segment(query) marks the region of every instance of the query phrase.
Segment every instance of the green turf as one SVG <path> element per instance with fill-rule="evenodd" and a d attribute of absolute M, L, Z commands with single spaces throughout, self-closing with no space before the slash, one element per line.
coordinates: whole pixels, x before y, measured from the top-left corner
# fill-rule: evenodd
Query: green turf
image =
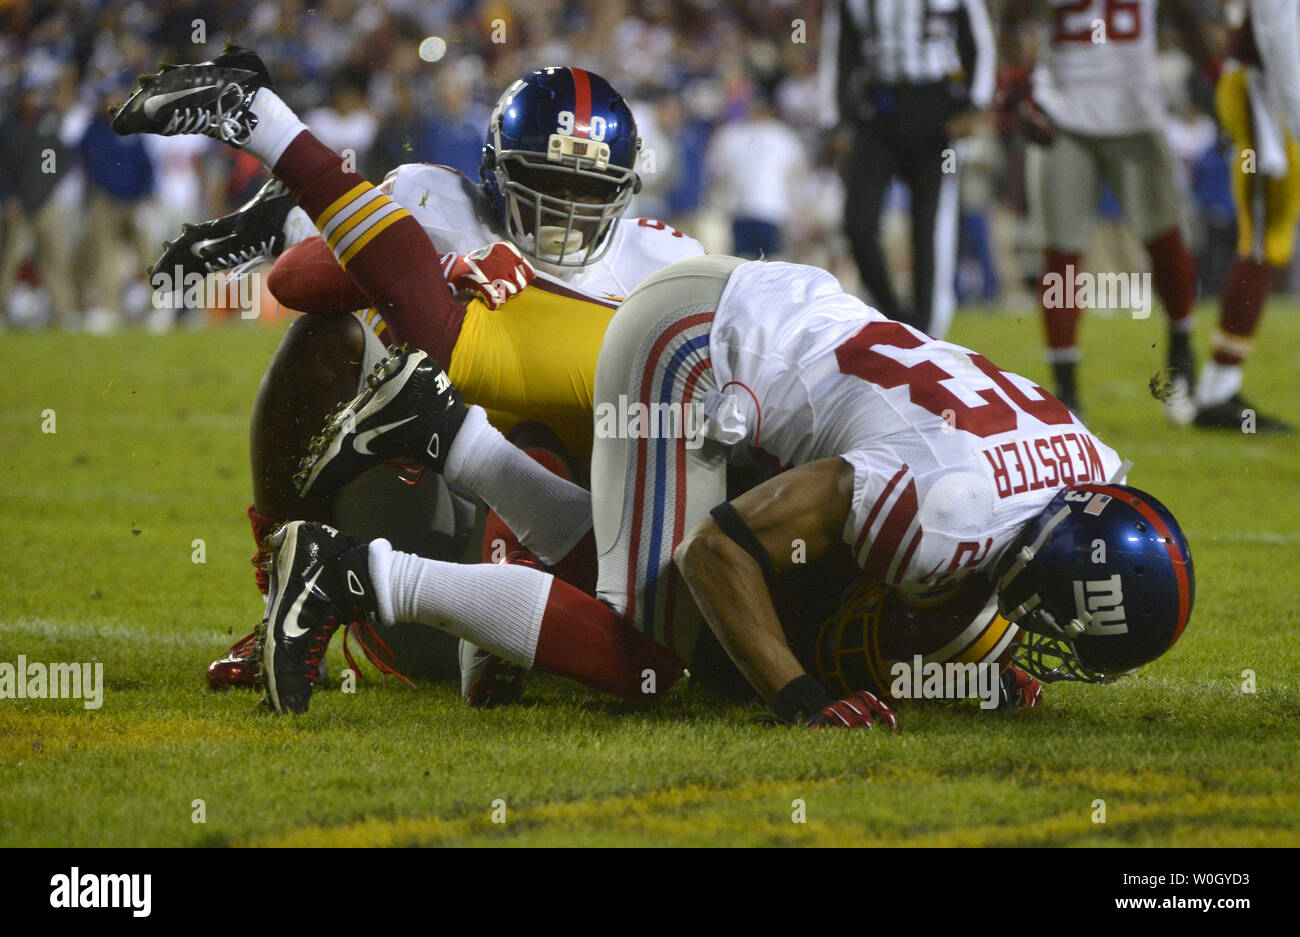
<path fill-rule="evenodd" d="M 752 724 L 756 709 L 728 706 L 683 686 L 657 711 L 633 711 L 560 680 L 535 679 L 526 706 L 484 713 L 466 708 L 448 685 L 406 686 L 368 676 L 353 693 L 321 692 L 306 719 L 258 716 L 252 694 L 213 695 L 202 687 L 202 668 L 261 614 L 248 563 L 246 422 L 253 391 L 279 334 L 269 327 L 219 328 L 200 333 L 79 338 L 9 333 L 0 338 L 0 595 L 0 661 L 103 661 L 107 686 L 102 709 L 87 712 L 78 701 L 0 700 L 0 845 L 440 844 L 861 844 L 1300 845 L 1300 695 L 1296 646 L 1300 521 L 1298 440 L 1198 433 L 1166 427 L 1146 388 L 1163 355 L 1159 316 L 1146 321 L 1094 317 L 1086 323 L 1084 383 L 1090 426 L 1136 465 L 1130 480 L 1162 497 L 1182 520 L 1193 547 L 1198 575 L 1196 608 L 1184 638 L 1170 654 L 1135 678 L 1110 687 L 1050 686 L 1042 709 L 1021 715 L 910 706 L 901 710 L 902 732 L 812 732 Z M 1300 368 L 1300 316 L 1279 304 L 1271 309 L 1247 381 L 1252 396 L 1294 421 Z M 1043 379 L 1037 316 L 972 314 L 959 318 L 952 337 L 1008 368 Z M 1213 316 L 1203 308 L 1197 342 L 1203 347 Z M 54 410 L 57 433 L 40 432 L 46 409 Z M 1241 692 L 1246 669 L 1255 672 L 1257 693 Z M 206 563 L 191 562 L 196 538 L 205 543 Z M 206 823 L 193 823 L 194 800 L 204 800 Z M 1093 823 L 1095 800 L 1105 800 L 1106 823 Z M 506 823 L 493 823 L 494 801 L 504 801 Z M 791 822 L 799 800 L 807 822 Z"/>

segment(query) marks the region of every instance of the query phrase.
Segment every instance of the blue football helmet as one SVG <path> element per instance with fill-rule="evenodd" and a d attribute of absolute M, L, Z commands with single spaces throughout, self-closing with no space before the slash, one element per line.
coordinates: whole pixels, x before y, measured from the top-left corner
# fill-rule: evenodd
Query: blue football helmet
<path fill-rule="evenodd" d="M 1173 515 L 1151 495 L 1123 484 L 1084 484 L 1065 487 L 1027 527 L 1009 553 L 997 584 L 1000 615 L 1021 627 L 1021 642 L 1011 660 L 1044 683 L 1061 680 L 1107 683 L 1156 659 L 1173 645 L 1186 627 L 1194 599 L 1194 570 L 1188 543 Z"/>
<path fill-rule="evenodd" d="M 491 116 L 480 172 L 485 193 L 499 213 L 507 236 L 528 257 L 557 266 L 580 267 L 596 262 L 609 249 L 612 229 L 641 185 L 635 170 L 641 146 L 633 117 L 622 97 L 600 76 L 576 67 L 539 68 L 511 85 L 499 99 Z"/>

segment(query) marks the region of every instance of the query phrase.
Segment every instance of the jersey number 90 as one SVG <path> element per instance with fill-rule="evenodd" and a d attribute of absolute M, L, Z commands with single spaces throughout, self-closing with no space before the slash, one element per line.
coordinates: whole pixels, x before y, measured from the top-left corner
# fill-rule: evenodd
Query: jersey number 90
<path fill-rule="evenodd" d="M 589 138 L 599 143 L 605 139 L 607 131 L 607 122 L 605 118 L 598 115 L 592 115 L 587 131 Z M 573 136 L 576 126 L 576 119 L 574 113 L 568 110 L 561 110 L 558 115 L 558 132 L 568 136 Z"/>

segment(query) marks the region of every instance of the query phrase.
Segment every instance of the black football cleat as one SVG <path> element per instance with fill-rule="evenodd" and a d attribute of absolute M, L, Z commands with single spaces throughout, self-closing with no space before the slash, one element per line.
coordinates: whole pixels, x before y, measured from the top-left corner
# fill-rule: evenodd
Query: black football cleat
<path fill-rule="evenodd" d="M 260 653 L 262 682 L 267 694 L 262 704 L 278 713 L 308 711 L 311 694 L 320 677 L 320 665 L 333 634 L 341 625 L 376 614 L 377 604 L 368 569 L 369 544 L 360 543 L 327 526 L 297 520 L 278 529 L 266 541 L 272 552 L 271 578 L 267 616 L 260 629 Z"/>
<path fill-rule="evenodd" d="M 164 252 L 150 272 L 151 277 L 180 275 L 177 282 L 192 274 L 203 275 L 236 267 L 247 267 L 278 256 L 285 247 L 284 223 L 296 203 L 288 189 L 279 180 L 272 178 L 249 201 L 231 214 L 196 225 L 185 224 L 175 242 L 164 242 Z"/>
<path fill-rule="evenodd" d="M 459 392 L 438 364 L 424 352 L 394 347 L 367 378 L 367 388 L 328 419 L 325 430 L 313 439 L 293 481 L 301 496 L 313 491 L 329 494 L 374 465 L 393 459 L 409 459 L 441 473 L 454 438 L 468 412 Z"/>
<path fill-rule="evenodd" d="M 1242 433 L 1278 434 L 1294 432 L 1293 426 L 1279 419 L 1261 414 L 1238 394 L 1221 403 L 1198 409 L 1193 422 L 1196 427 L 1209 429 L 1232 430 Z"/>
<path fill-rule="evenodd" d="M 1058 386 L 1054 395 L 1074 416 L 1080 423 L 1084 423 L 1084 411 L 1079 399 L 1077 392 L 1064 389 Z"/>
<path fill-rule="evenodd" d="M 112 114 L 111 127 L 119 135 L 150 133 L 162 135 L 204 134 L 236 147 L 246 144 L 258 120 L 251 112 L 251 103 L 257 91 L 272 84 L 266 68 L 255 52 L 228 45 L 223 54 L 208 62 L 176 66 L 164 65 L 154 75 L 142 77 L 139 88 Z"/>

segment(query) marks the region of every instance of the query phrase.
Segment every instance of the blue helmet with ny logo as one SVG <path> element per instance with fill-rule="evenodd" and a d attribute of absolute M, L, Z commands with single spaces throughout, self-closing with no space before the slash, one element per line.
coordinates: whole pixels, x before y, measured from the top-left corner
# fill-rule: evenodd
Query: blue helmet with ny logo
<path fill-rule="evenodd" d="M 1194 597 L 1194 569 L 1186 538 L 1174 517 L 1159 501 L 1139 489 L 1119 484 L 1082 484 L 1064 487 L 1022 533 L 1005 560 L 998 582 L 998 603 L 1001 616 L 1021 626 L 1021 641 L 1012 661 L 1043 682 L 1062 680 L 1109 682 L 1158 658 L 1180 638 L 1190 615 Z"/>
<path fill-rule="evenodd" d="M 500 214 L 507 237 L 534 260 L 559 266 L 580 267 L 596 262 L 610 247 L 612 229 L 641 185 L 636 170 L 641 144 L 632 114 L 622 97 L 599 75 L 569 66 L 537 69 L 508 87 L 492 111 L 480 172 L 485 193 Z"/>

